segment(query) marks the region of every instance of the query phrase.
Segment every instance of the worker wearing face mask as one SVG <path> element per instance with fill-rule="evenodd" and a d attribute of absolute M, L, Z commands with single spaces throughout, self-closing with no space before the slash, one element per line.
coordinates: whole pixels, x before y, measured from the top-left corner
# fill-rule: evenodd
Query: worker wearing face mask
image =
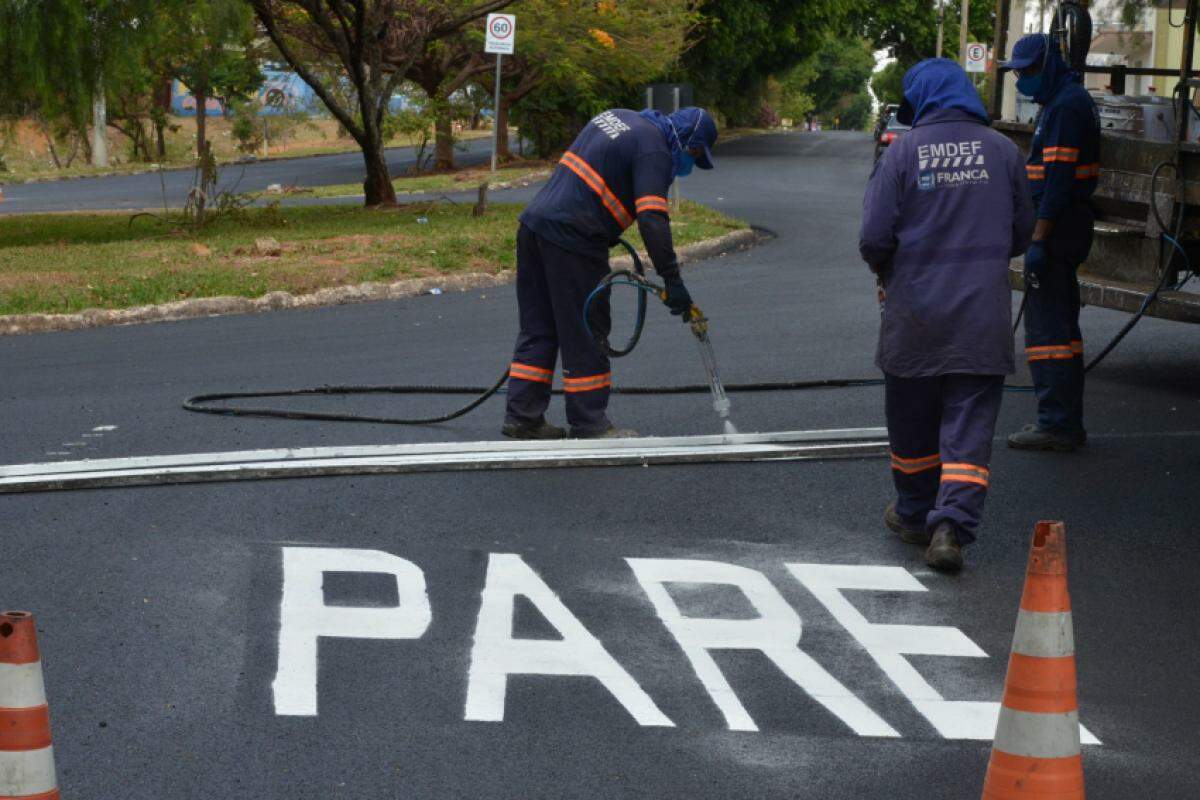
<path fill-rule="evenodd" d="M 1017 71 L 1017 89 L 1041 106 L 1026 168 L 1035 203 L 1037 220 L 1032 243 L 1025 257 L 1027 304 L 1025 316 L 1026 353 L 1037 397 L 1037 421 L 1009 437 L 1009 447 L 1028 450 L 1072 451 L 1087 442 L 1083 419 L 1084 363 L 1082 334 L 1079 326 L 1080 294 L 1076 270 L 1087 257 L 1092 243 L 1094 215 L 1090 201 L 1099 180 L 1100 123 L 1095 103 L 1065 62 L 1051 36 L 1031 33 L 1016 43 L 1011 60 L 1001 67 Z"/>
<path fill-rule="evenodd" d="M 685 316 L 693 302 L 680 276 L 669 223 L 668 189 L 675 178 L 688 175 L 694 167 L 713 169 L 711 150 L 717 139 L 717 125 L 705 110 L 689 106 L 667 116 L 656 111 L 608 110 L 590 120 L 561 159 L 550 179 L 521 216 L 517 239 L 517 293 L 521 327 L 510 369 L 503 436 L 521 439 L 558 439 L 569 433 L 545 420 L 559 350 L 562 354 L 562 371 L 570 436 L 576 438 L 624 437 L 637 433 L 616 428 L 606 414 L 612 380 L 609 361 L 590 338 L 581 319 L 587 296 L 608 272 L 608 253 L 623 232 L 635 222 L 655 269 L 665 282 L 665 302 L 672 314 Z M 605 326 L 609 311 L 602 298 L 593 302 L 593 320 Z"/>

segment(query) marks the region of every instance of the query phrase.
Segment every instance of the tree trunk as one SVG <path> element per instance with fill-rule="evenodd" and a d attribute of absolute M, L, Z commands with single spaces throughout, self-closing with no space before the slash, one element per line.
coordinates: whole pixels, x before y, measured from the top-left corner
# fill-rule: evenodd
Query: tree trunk
<path fill-rule="evenodd" d="M 495 119 L 496 131 L 497 161 L 512 161 L 512 155 L 509 145 L 508 120 L 510 101 L 502 94 Z"/>
<path fill-rule="evenodd" d="M 384 153 L 383 143 L 377 132 L 368 131 L 368 140 L 360 143 L 364 158 L 366 173 L 364 184 L 365 205 L 369 207 L 380 206 L 394 206 L 397 202 L 395 193 Z"/>
<path fill-rule="evenodd" d="M 196 133 L 197 156 L 202 157 L 205 151 L 206 143 L 206 113 L 207 97 L 206 93 L 200 90 L 193 89 L 193 93 L 196 103 L 196 123 L 197 135 Z"/>
<path fill-rule="evenodd" d="M 448 106 L 439 108 L 435 120 L 435 170 L 444 171 L 454 170 L 454 146 L 452 112 Z"/>
<path fill-rule="evenodd" d="M 163 81 L 155 92 L 154 102 L 158 113 L 153 115 L 153 123 L 156 143 L 156 154 L 160 162 L 166 158 L 167 154 L 165 136 L 165 130 L 167 123 L 167 117 L 171 109 L 171 96 L 172 84 L 168 81 Z"/>

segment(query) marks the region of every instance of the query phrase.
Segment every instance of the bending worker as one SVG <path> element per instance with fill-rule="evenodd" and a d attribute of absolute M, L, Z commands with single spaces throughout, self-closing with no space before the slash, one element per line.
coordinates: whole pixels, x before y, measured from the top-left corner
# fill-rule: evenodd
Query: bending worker
<path fill-rule="evenodd" d="M 1012 142 L 990 128 L 988 116 L 965 70 L 949 59 L 927 59 L 905 74 L 900 119 L 914 127 L 889 147 L 871 177 L 865 199 L 859 252 L 881 281 L 884 306 L 876 362 L 885 374 L 885 407 L 897 501 L 885 510 L 884 523 L 906 542 L 926 545 L 925 562 L 936 569 L 954 572 L 962 567 L 961 547 L 975 539 L 989 483 L 989 461 L 1005 376 L 1014 370 L 1008 263 L 1027 248 L 1033 226 L 1033 212 L 1021 154 Z"/>
<path fill-rule="evenodd" d="M 1015 44 L 1011 60 L 1002 67 L 1017 71 L 1017 90 L 1042 105 L 1026 166 L 1037 210 L 1037 221 L 1032 243 L 1025 257 L 1027 304 L 1025 316 L 1026 352 L 1038 402 L 1037 422 L 1008 437 L 1009 446 L 1017 449 L 1071 451 L 1086 443 L 1083 415 L 1084 370 L 1083 343 L 1079 325 L 1080 299 L 1077 269 L 1087 258 L 1092 242 L 1094 215 L 1090 202 L 1099 177 L 1100 123 L 1095 103 L 1070 69 L 1047 34 L 1029 34 Z"/>
<path fill-rule="evenodd" d="M 570 435 L 576 438 L 636 436 L 634 431 L 615 429 L 606 414 L 611 384 L 610 362 L 590 338 L 581 318 L 586 298 L 608 272 L 608 252 L 635 219 L 654 268 L 666 284 L 666 303 L 672 314 L 685 316 L 693 302 L 682 280 L 672 242 L 667 195 L 673 179 L 689 174 L 694 166 L 713 168 L 711 149 L 717 138 L 716 124 L 706 111 L 690 106 L 667 116 L 655 111 L 608 110 L 593 118 L 576 138 L 547 183 L 521 216 L 517 240 L 517 292 L 521 328 L 510 369 L 503 436 L 521 439 L 558 439 L 567 433 L 545 420 L 558 351 L 562 349 L 562 370 Z M 600 325 L 607 325 L 608 307 L 599 308 Z"/>

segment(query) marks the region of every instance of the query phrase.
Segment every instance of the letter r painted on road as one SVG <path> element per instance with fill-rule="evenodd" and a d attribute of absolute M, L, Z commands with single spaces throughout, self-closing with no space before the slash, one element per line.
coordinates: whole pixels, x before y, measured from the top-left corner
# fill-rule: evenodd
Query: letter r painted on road
<path fill-rule="evenodd" d="M 322 637 L 374 639 L 418 639 L 424 635 L 432 619 L 424 575 L 420 568 L 408 560 L 377 550 L 304 547 L 284 547 L 283 552 L 283 589 L 280 613 L 279 658 L 273 690 L 276 715 L 285 716 L 317 716 L 318 640 Z M 323 583 L 326 572 L 381 573 L 395 577 L 399 600 L 396 607 L 378 608 L 331 606 L 325 604 Z"/>
<path fill-rule="evenodd" d="M 489 560 L 471 656 L 465 713 L 465 720 L 484 721 L 503 721 L 508 676 L 514 674 L 594 677 L 613 695 L 640 725 L 673 727 L 674 723 L 660 710 L 651 698 L 519 555 L 492 553 Z M 563 638 L 557 640 L 513 638 L 515 597 L 526 597 Z"/>
<path fill-rule="evenodd" d="M 753 650 L 762 652 L 789 678 L 860 736 L 899 737 L 899 733 L 798 646 L 802 630 L 800 618 L 764 575 L 752 569 L 715 561 L 629 558 L 629 564 L 665 626 L 676 639 L 731 730 L 755 731 L 759 729 L 708 651 L 717 650 Z M 730 585 L 738 588 L 761 615 L 753 619 L 718 619 L 685 617 L 666 589 L 669 583 Z"/>

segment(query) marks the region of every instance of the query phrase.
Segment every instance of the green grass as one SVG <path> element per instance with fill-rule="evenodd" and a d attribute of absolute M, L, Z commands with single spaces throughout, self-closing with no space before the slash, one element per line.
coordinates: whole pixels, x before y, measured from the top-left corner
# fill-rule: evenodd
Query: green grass
<path fill-rule="evenodd" d="M 196 234 L 152 218 L 113 214 L 12 215 L 0 217 L 0 315 L 32 313 L 72 313 L 88 308 L 119 308 L 211 296 L 259 296 L 275 290 L 304 293 L 331 286 L 468 272 L 494 272 L 514 268 L 518 205 L 492 204 L 484 218 L 473 218 L 468 204 L 424 203 L 383 211 L 347 206 L 252 209 L 238 218 L 222 218 Z M 710 238 L 746 226 L 707 207 L 687 202 L 673 223 L 677 246 Z M 273 237 L 282 244 L 282 256 L 256 255 L 253 242 L 259 237 Z M 628 231 L 628 239 L 640 245 L 635 228 Z"/>
<path fill-rule="evenodd" d="M 397 194 L 414 193 L 428 193 L 474 190 L 486 179 L 491 185 L 512 183 L 547 174 L 553 166 L 547 162 L 518 162 L 501 166 L 494 175 L 486 168 L 463 169 L 452 172 L 398 177 L 392 181 Z M 315 187 L 301 191 L 305 196 L 326 197 L 361 196 L 364 190 L 361 183 Z"/>

